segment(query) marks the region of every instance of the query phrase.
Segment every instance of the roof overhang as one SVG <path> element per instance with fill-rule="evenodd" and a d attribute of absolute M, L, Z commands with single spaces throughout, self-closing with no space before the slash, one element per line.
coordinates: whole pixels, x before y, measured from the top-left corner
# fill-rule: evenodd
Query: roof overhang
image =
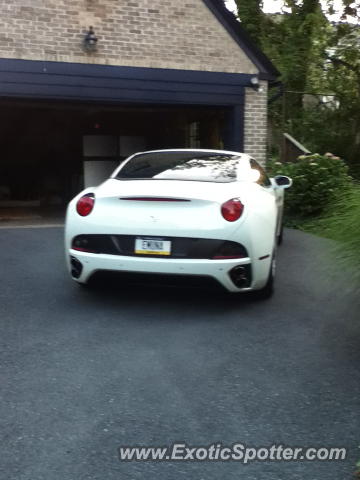
<path fill-rule="evenodd" d="M 250 87 L 253 75 L 249 74 L 151 68 L 118 66 L 12 59 L 0 59 L 0 98 L 32 98 L 100 102 L 141 104 L 145 103 L 162 104 L 202 105 L 221 106 L 235 106 L 244 104 L 244 87 Z"/>

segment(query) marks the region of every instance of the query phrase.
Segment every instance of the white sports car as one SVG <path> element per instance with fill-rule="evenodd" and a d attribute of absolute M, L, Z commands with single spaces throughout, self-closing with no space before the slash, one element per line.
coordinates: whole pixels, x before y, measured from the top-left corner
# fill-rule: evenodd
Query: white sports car
<path fill-rule="evenodd" d="M 65 237 L 67 262 L 72 278 L 85 285 L 96 272 L 114 271 L 141 277 L 146 282 L 153 282 L 157 279 L 185 279 L 185 285 L 190 280 L 209 280 L 220 285 L 230 292 L 257 291 L 259 296 L 269 297 L 273 290 L 277 246 L 282 233 L 282 220 L 284 189 L 291 186 L 291 178 L 280 176 L 270 179 L 260 165 L 247 154 L 228 151 L 189 149 L 177 149 L 144 152 L 133 155 L 118 167 L 109 179 L 97 187 L 88 188 L 75 197 L 68 206 Z"/>

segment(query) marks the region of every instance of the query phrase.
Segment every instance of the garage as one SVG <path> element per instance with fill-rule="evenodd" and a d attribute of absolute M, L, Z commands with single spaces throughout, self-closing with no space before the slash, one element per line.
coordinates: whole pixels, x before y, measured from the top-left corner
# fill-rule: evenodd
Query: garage
<path fill-rule="evenodd" d="M 2 153 L 0 165 L 0 206 L 2 210 L 31 208 L 36 210 L 63 209 L 70 198 L 84 187 L 98 183 L 105 179 L 118 163 L 134 152 L 146 149 L 191 147 L 196 148 L 226 148 L 241 149 L 243 140 L 242 118 L 244 91 L 243 84 L 249 83 L 249 75 L 172 71 L 167 70 L 51 63 L 13 60 L 1 60 L 2 76 L 0 109 L 0 145 Z"/>
<path fill-rule="evenodd" d="M 28 205 L 45 207 L 64 204 L 76 193 L 85 186 L 101 181 L 125 158 L 132 153 L 145 149 L 210 146 L 216 148 L 220 147 L 223 143 L 226 109 L 214 108 L 139 107 L 61 102 L 1 101 L 0 126 L 1 131 L 0 144 L 2 155 L 0 166 L 0 196 L 3 207 Z"/>
<path fill-rule="evenodd" d="M 74 0 L 71 8 L 64 9 L 64 4 L 44 1 L 44 6 L 15 4 L 10 6 L 3 2 L 3 35 L 0 39 L 0 218 L 22 215 L 23 210 L 62 212 L 68 200 L 85 186 L 101 182 L 119 162 L 133 152 L 145 149 L 185 147 L 222 148 L 250 153 L 261 162 L 266 162 L 267 112 L 267 94 L 269 86 L 280 74 L 264 54 L 253 44 L 236 19 L 220 0 L 190 0 L 180 6 L 176 1 L 143 3 L 105 0 L 100 2 Z"/>

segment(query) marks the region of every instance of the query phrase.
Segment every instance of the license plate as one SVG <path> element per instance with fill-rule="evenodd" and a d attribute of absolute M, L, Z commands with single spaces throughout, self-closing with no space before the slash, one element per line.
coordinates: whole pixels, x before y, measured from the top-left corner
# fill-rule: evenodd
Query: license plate
<path fill-rule="evenodd" d="M 156 239 L 137 238 L 135 242 L 135 254 L 160 255 L 169 256 L 171 253 L 171 241 L 160 240 Z"/>

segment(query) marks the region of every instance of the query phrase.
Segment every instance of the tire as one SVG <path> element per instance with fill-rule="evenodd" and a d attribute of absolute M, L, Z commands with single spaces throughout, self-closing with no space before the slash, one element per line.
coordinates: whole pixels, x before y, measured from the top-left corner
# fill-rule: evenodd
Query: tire
<path fill-rule="evenodd" d="M 275 251 L 272 257 L 269 275 L 267 282 L 263 288 L 262 289 L 251 292 L 253 297 L 258 300 L 265 300 L 271 298 L 274 292 L 274 284 L 276 269 L 276 256 Z"/>
<path fill-rule="evenodd" d="M 284 231 L 284 227 L 285 226 L 281 225 L 281 229 L 279 234 L 277 238 L 277 245 L 279 245 L 279 246 L 283 243 Z"/>
<path fill-rule="evenodd" d="M 90 277 L 86 282 L 80 282 L 76 280 L 74 280 L 74 283 L 76 283 L 79 289 L 88 290 L 90 290 L 94 288 L 94 282 L 93 282 Z"/>
<path fill-rule="evenodd" d="M 81 290 L 91 290 L 93 288 L 88 282 L 84 283 L 81 283 L 76 281 L 74 282 L 78 285 L 76 286 Z"/>

